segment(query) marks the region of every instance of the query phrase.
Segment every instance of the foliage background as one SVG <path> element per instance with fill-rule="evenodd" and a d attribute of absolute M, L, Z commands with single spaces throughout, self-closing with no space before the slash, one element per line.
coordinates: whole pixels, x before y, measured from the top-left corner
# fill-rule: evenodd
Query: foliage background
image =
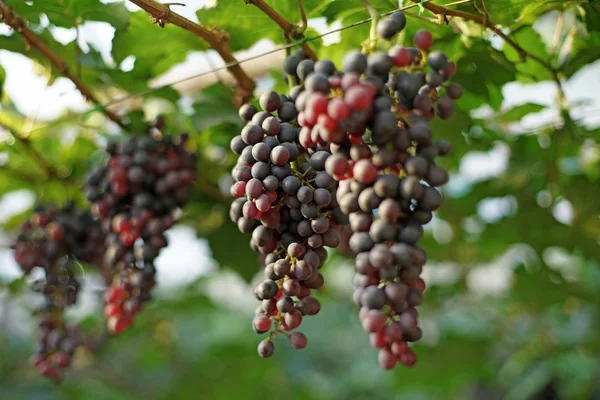
<path fill-rule="evenodd" d="M 35 302 L 23 278 L 11 279 L 9 257 L 0 258 L 0 399 L 272 399 L 585 399 L 600 398 L 600 200 L 600 140 L 597 80 L 600 50 L 600 8 L 595 1 L 480 0 L 448 7 L 480 15 L 503 27 L 520 46 L 546 63 L 546 68 L 531 58 L 522 59 L 514 49 L 473 22 L 456 17 L 444 26 L 430 12 L 411 19 L 399 41 L 407 43 L 419 27 L 433 31 L 437 47 L 459 64 L 456 80 L 466 89 L 452 120 L 434 123 L 435 134 L 452 142 L 454 154 L 442 162 L 453 174 L 444 203 L 422 242 L 428 254 L 426 302 L 420 309 L 425 337 L 416 347 L 420 360 L 416 368 L 380 371 L 350 302 L 351 262 L 334 253 L 326 269 L 327 287 L 319 296 L 324 306 L 321 314 L 304 322 L 310 347 L 295 352 L 281 341 L 276 358 L 262 361 L 256 354 L 257 337 L 249 328 L 254 306 L 248 284 L 258 273 L 257 258 L 227 216 L 227 197 L 220 191 L 235 160 L 227 151 L 229 141 L 242 126 L 230 101 L 231 90 L 217 84 L 189 96 L 168 87 L 145 94 L 141 100 L 121 108 L 136 133 L 159 109 L 172 133 L 188 131 L 198 146 L 202 182 L 180 223 L 189 226 L 170 233 L 176 243 L 191 232 L 201 237 L 201 273 L 184 284 L 165 285 L 131 330 L 107 343 L 98 354 L 79 354 L 74 368 L 60 387 L 40 379 L 26 361 L 36 339 L 27 312 Z M 204 42 L 176 26 L 153 26 L 145 13 L 118 1 L 107 4 L 98 0 L 12 0 L 7 2 L 103 101 L 147 88 L 151 81 L 183 61 L 194 51 L 207 50 Z M 84 201 L 78 186 L 89 167 L 99 160 L 105 139 L 126 135 L 91 108 L 81 114 L 68 110 L 46 122 L 25 114 L 4 90 L 0 111 L 0 197 L 1 207 L 25 193 L 39 201 Z M 264 38 L 281 45 L 282 32 L 257 9 L 239 0 L 218 0 L 206 6 L 189 0 L 201 23 L 229 31 L 232 51 L 246 50 Z M 310 18 L 332 26 L 345 25 L 368 17 L 359 0 L 302 0 Z M 105 22 L 115 28 L 109 60 L 90 43 L 59 42 L 56 27 L 72 29 L 91 21 Z M 58 74 L 43 56 L 8 29 L 0 33 L 0 62 L 9 51 L 35 60 L 36 71 L 53 85 Z M 369 36 L 367 23 L 341 32 L 341 41 L 326 45 L 320 40 L 310 42 L 319 55 L 339 62 L 344 53 Z M 99 326 L 99 291 L 92 270 L 87 271 L 85 303 L 73 316 L 91 330 Z M 594 70 L 584 102 L 558 98 L 558 89 Z M 1 243 L 8 243 L 16 228 L 32 213 L 30 207 L 16 214 L 0 211 Z M 168 247 L 160 261 L 161 272 L 199 262 L 198 258 L 184 260 Z M 300 15 L 293 0 L 268 0 L 286 19 L 297 23 Z M 506 93 L 537 93 L 535 102 L 518 98 L 507 108 Z M 274 70 L 266 84 L 286 89 L 280 70 Z M 398 4 L 392 0 L 371 1 L 381 12 L 393 10 Z M 42 164 L 32 159 L 32 149 L 43 157 Z M 0 88 L 7 77 L 0 66 Z M 29 146 L 12 136 L 24 135 Z"/>

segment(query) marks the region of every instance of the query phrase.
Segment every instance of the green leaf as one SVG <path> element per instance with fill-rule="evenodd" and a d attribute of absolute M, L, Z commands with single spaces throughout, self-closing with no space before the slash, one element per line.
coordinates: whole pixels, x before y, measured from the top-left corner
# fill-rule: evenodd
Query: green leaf
<path fill-rule="evenodd" d="M 251 250 L 249 245 L 250 239 L 250 235 L 242 234 L 234 223 L 228 219 L 217 229 L 204 237 L 209 243 L 213 258 L 218 262 L 220 266 L 229 268 L 239 273 L 242 277 L 248 281 L 259 271 L 259 255 Z"/>
<path fill-rule="evenodd" d="M 156 97 L 165 99 L 175 104 L 176 104 L 180 97 L 179 92 L 175 89 L 171 87 L 164 87 L 157 90 L 153 90 L 143 96 L 146 98 L 151 98 Z"/>
<path fill-rule="evenodd" d="M 127 56 L 135 56 L 135 68 L 127 74 L 131 80 L 140 80 L 145 84 L 149 80 L 169 70 L 172 66 L 185 60 L 189 51 L 206 49 L 206 43 L 189 32 L 174 25 L 167 25 L 163 28 L 151 23 L 146 12 L 140 11 L 131 14 L 130 25 L 125 29 L 116 30 L 112 43 L 112 56 L 119 65 Z"/>
<path fill-rule="evenodd" d="M 586 27 L 589 32 L 596 32 L 600 31 L 600 10 L 597 4 L 593 5 L 594 4 L 581 4 L 580 7 L 584 10 L 585 14 L 584 16 L 584 20 Z"/>
<path fill-rule="evenodd" d="M 17 229 L 30 218 L 33 210 L 34 209 L 30 208 L 22 212 L 14 215 L 12 215 L 7 221 L 2 224 L 2 228 L 6 231 L 12 231 Z"/>
<path fill-rule="evenodd" d="M 497 96 L 495 90 L 490 91 L 489 87 L 501 88 L 505 84 L 515 79 L 514 66 L 507 59 L 504 54 L 492 48 L 481 41 L 477 41 L 459 58 L 457 64 L 458 68 L 458 72 L 456 76 L 452 78 L 454 82 L 459 83 L 465 91 L 465 98 L 460 101 L 460 106 L 469 109 L 477 108 L 484 102 L 495 108 L 499 107 L 502 99 Z"/>
<path fill-rule="evenodd" d="M 16 296 L 22 293 L 23 291 L 26 287 L 27 286 L 27 282 L 25 277 L 19 277 L 21 278 L 17 278 L 12 281 L 7 285 L 10 293 L 12 296 Z"/>
<path fill-rule="evenodd" d="M 562 68 L 562 72 L 568 77 L 571 77 L 587 64 L 592 63 L 600 59 L 600 31 L 594 31 L 587 37 L 578 35 L 574 37 L 573 48 L 571 53 L 571 57 Z"/>
<path fill-rule="evenodd" d="M 201 93 L 200 98 L 193 106 L 194 110 L 194 114 L 192 120 L 195 126 L 198 131 L 203 131 L 208 128 L 223 123 L 234 124 L 240 126 L 240 120 L 237 111 L 231 102 L 230 92 L 221 85 L 214 85 L 204 89 Z M 229 139 L 236 135 L 236 131 L 232 131 L 230 135 Z"/>
<path fill-rule="evenodd" d="M 536 82 L 553 79 L 551 73 L 538 61 L 527 56 L 523 62 L 522 55 L 509 44 L 505 42 L 503 50 L 507 59 L 514 63 L 519 74 L 517 76 L 519 81 L 526 83 Z M 511 36 L 520 46 L 530 54 L 534 55 L 548 64 L 550 64 L 550 58 L 546 49 L 546 45 L 538 33 L 530 26 L 526 26 L 512 33 Z"/>
<path fill-rule="evenodd" d="M 480 8 L 489 15 L 495 24 L 510 25 L 514 23 L 522 13 L 524 8 L 529 2 L 518 0 L 499 0 L 501 1 L 485 2 L 485 10 L 483 4 Z"/>
<path fill-rule="evenodd" d="M 521 120 L 522 118 L 531 113 L 536 113 L 541 111 L 547 107 L 541 104 L 533 103 L 526 103 L 514 107 L 511 109 L 498 114 L 497 117 L 500 121 L 505 122 L 512 122 Z"/>
<path fill-rule="evenodd" d="M 38 51 L 35 47 L 28 44 L 21 35 L 15 34 L 8 36 L 0 35 L 0 48 L 13 52 L 19 53 L 37 62 L 55 75 L 60 76 L 61 72 L 52 65 L 45 55 Z M 48 30 L 46 29 L 36 33 L 40 40 L 57 56 L 69 66 L 72 70 L 77 63 L 76 58 L 77 52 L 74 42 L 64 45 L 56 41 Z"/>
<path fill-rule="evenodd" d="M 217 0 L 215 7 L 204 7 L 197 11 L 199 22 L 207 26 L 216 26 L 228 33 L 231 38 L 227 45 L 234 51 L 248 48 L 262 39 L 269 39 L 277 43 L 284 43 L 284 36 L 278 25 L 253 4 L 246 4 L 241 0 Z M 286 20 L 292 24 L 298 24 L 301 20 L 297 1 L 283 0 L 275 0 L 266 2 Z M 321 16 L 319 10 L 326 5 L 329 1 L 309 0 L 303 0 L 303 4 L 308 19 Z"/>
<path fill-rule="evenodd" d="M 537 2 L 529 2 L 522 10 L 519 17 L 515 22 L 512 27 L 513 29 L 518 26 L 529 25 L 533 25 L 537 19 L 539 17 L 554 10 L 558 10 L 563 11 L 570 5 L 565 3 L 565 2 L 561 0 L 549 0 L 551 1 Z"/>
<path fill-rule="evenodd" d="M 332 24 L 335 20 L 344 19 L 356 14 L 360 14 L 360 18 L 357 20 L 361 20 L 369 18 L 369 14 L 361 0 L 349 0 L 341 1 L 337 0 L 329 3 L 322 11 L 321 17 L 322 16 L 326 17 L 327 24 Z M 389 0 L 370 0 L 371 5 L 381 13 L 385 13 L 393 10 L 397 8 L 397 3 Z"/>
<path fill-rule="evenodd" d="M 39 23 L 39 17 L 42 13 L 48 18 L 51 24 L 65 28 L 71 28 L 82 23 L 84 21 L 92 21 L 107 22 L 117 29 L 123 29 L 128 25 L 129 13 L 124 3 L 120 2 L 105 4 L 98 0 L 53 0 L 49 1 L 45 0 L 32 0 L 30 5 L 23 1 L 17 1 L 13 6 L 15 10 L 22 18 Z"/>

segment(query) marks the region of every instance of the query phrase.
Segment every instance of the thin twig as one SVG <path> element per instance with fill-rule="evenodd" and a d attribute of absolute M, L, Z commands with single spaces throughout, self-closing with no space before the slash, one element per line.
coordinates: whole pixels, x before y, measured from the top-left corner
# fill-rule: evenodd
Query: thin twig
<path fill-rule="evenodd" d="M 251 99 L 255 87 L 255 83 L 239 65 L 239 64 L 231 52 L 227 43 L 229 36 L 226 32 L 217 28 L 208 28 L 202 25 L 197 24 L 182 16 L 170 10 L 169 5 L 165 4 L 161 4 L 153 0 L 128 0 L 147 12 L 151 17 L 152 21 L 161 27 L 168 23 L 178 26 L 189 31 L 203 40 L 221 56 L 229 71 L 237 81 L 237 94 L 234 102 L 236 106 L 246 103 Z"/>
<path fill-rule="evenodd" d="M 316 55 L 306 42 L 303 34 L 303 30 L 289 22 L 275 10 L 262 0 L 244 0 L 247 4 L 251 4 L 257 7 L 279 26 L 283 30 L 284 34 L 295 40 L 302 41 L 301 46 L 306 53 L 308 57 L 315 61 L 318 59 Z M 303 11 L 302 7 L 301 13 Z"/>
<path fill-rule="evenodd" d="M 85 98 L 95 104 L 110 119 L 123 128 L 126 126 L 118 116 L 109 110 L 102 107 L 100 102 L 96 98 L 80 79 L 71 72 L 65 61 L 61 60 L 55 53 L 38 38 L 39 37 L 26 27 L 26 23 L 2 0 L 0 0 L 0 19 L 5 23 L 11 27 L 25 38 L 26 42 L 34 47 L 39 51 L 65 76 L 70 79 Z"/>

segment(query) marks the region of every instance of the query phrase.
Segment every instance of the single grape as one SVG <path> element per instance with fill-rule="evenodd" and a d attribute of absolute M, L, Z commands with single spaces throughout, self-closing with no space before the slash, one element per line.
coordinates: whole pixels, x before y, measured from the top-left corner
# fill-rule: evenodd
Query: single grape
<path fill-rule="evenodd" d="M 281 103 L 281 98 L 276 92 L 272 91 L 267 91 L 269 92 L 265 92 L 260 96 L 259 101 L 261 108 L 267 112 L 274 112 L 280 107 Z"/>
<path fill-rule="evenodd" d="M 421 29 L 416 32 L 413 39 L 414 42 L 417 47 L 422 50 L 427 50 L 431 47 L 433 43 L 433 39 L 432 34 L 428 31 L 424 29 Z"/>

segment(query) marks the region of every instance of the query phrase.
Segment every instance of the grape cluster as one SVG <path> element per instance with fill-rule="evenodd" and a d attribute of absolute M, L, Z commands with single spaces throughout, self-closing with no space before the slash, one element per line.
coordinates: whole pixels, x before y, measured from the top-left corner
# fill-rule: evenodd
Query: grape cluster
<path fill-rule="evenodd" d="M 43 304 L 36 312 L 39 321 L 38 325 L 41 333 L 40 348 L 31 361 L 39 372 L 53 380 L 58 381 L 62 379 L 64 369 L 70 365 L 72 356 L 77 348 L 83 344 L 85 339 L 77 327 L 69 326 L 64 318 L 64 310 L 76 303 L 80 284 L 74 274 L 74 263 L 80 261 L 97 266 L 101 266 L 104 249 L 102 245 L 103 235 L 99 224 L 95 222 L 90 213 L 77 210 L 71 203 L 60 209 L 50 206 L 40 206 L 35 209 L 32 217 L 22 225 L 20 233 L 12 246 L 15 259 L 26 275 L 37 267 L 44 270 L 44 278 L 35 282 L 34 290 L 42 294 L 44 298 Z"/>
<path fill-rule="evenodd" d="M 151 299 L 151 290 L 155 285 L 155 271 L 154 260 L 167 242 L 164 232 L 174 224 L 173 211 L 184 205 L 192 194 L 196 173 L 196 154 L 185 149 L 189 139 L 185 134 L 177 137 L 163 136 L 130 137 L 123 142 L 110 143 L 107 148 L 109 156 L 105 164 L 95 170 L 88 176 L 86 194 L 92 205 L 91 210 L 102 222 L 102 227 L 106 235 L 105 264 L 113 267 L 114 273 L 112 284 L 105 293 L 105 315 L 108 320 L 108 328 L 113 333 L 120 333 L 130 325 L 142 304 Z"/>
<path fill-rule="evenodd" d="M 240 110 L 240 117 L 247 123 L 240 134 L 231 140 L 231 149 L 240 156 L 232 174 L 235 182 L 231 188 L 231 195 L 236 197 L 231 206 L 230 215 L 242 233 L 252 233 L 251 247 L 264 256 L 264 279 L 254 289 L 255 296 L 261 301 L 252 324 L 255 331 L 260 334 L 269 332 L 269 337 L 259 343 L 258 352 L 262 357 L 270 357 L 274 351 L 273 339 L 280 333 L 286 335 L 294 348 L 301 349 L 307 345 L 307 337 L 300 332 L 289 332 L 299 327 L 304 316 L 317 314 L 320 310 L 320 302 L 311 295 L 311 291 L 323 287 L 323 277 L 319 271 L 327 255 L 324 246 L 337 247 L 340 242 L 340 227 L 348 222 L 347 217 L 341 211 L 335 199 L 337 183 L 325 170 L 325 163 L 330 154 L 327 149 L 308 149 L 298 144 L 297 111 L 292 101 L 286 96 L 267 91 L 260 98 L 261 112 L 251 105 L 245 105 Z"/>
<path fill-rule="evenodd" d="M 428 51 L 434 43 L 429 31 L 421 30 L 414 35 L 415 47 L 392 46 L 388 52 L 374 52 L 367 56 L 357 51 L 351 51 L 345 55 L 341 72 L 328 60 L 303 60 L 296 65 L 296 73 L 301 83 L 292 89 L 290 96 L 299 112 L 297 120 L 301 128 L 298 137 L 299 144 L 308 151 L 328 148 L 330 153 L 323 164 L 325 173 L 339 182 L 335 197 L 342 212 L 348 216 L 352 233 L 348 245 L 355 254 L 354 301 L 361 306 L 360 319 L 364 328 L 370 335 L 371 344 L 379 350 L 379 362 L 383 368 L 390 369 L 401 363 L 411 367 L 416 361 L 416 355 L 406 344 L 419 340 L 422 334 L 418 326 L 416 306 L 422 303 L 425 284 L 420 276 L 427 254 L 416 245 L 423 233 L 422 226 L 432 220 L 432 212 L 441 206 L 442 196 L 436 188 L 448 182 L 447 172 L 435 163 L 437 157 L 450 153 L 449 143 L 443 140 L 434 141 L 428 122 L 436 116 L 444 120 L 452 115 L 454 101 L 462 95 L 461 86 L 446 82 L 456 73 L 456 66 L 440 51 Z M 379 23 L 376 31 L 386 40 L 404 28 L 405 20 L 403 13 L 397 13 Z"/>

